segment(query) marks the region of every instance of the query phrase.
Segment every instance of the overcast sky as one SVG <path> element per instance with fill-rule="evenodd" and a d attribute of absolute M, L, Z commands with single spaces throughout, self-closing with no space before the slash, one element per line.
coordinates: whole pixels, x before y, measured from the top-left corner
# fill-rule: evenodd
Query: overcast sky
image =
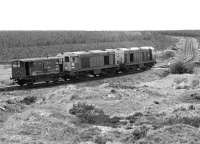
<path fill-rule="evenodd" d="M 0 30 L 145 30 L 188 29 L 200 29 L 200 0 L 0 0 Z"/>

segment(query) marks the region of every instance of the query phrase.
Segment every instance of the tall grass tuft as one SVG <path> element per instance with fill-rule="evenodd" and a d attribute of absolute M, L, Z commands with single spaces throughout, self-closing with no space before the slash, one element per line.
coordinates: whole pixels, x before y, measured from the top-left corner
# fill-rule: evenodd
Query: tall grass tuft
<path fill-rule="evenodd" d="M 189 63 L 185 64 L 185 63 L 179 60 L 179 61 L 174 62 L 176 63 L 171 64 L 169 68 L 170 68 L 170 72 L 173 74 L 178 74 L 189 73 L 193 73 L 194 71 L 194 64 L 193 63 Z"/>

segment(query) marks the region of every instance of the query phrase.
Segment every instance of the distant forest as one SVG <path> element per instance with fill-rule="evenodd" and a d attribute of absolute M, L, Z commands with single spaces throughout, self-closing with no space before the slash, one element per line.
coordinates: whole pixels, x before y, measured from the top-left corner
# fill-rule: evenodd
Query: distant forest
<path fill-rule="evenodd" d="M 1 31 L 0 34 L 0 48 L 24 47 L 39 46 L 59 45 L 66 44 L 80 44 L 80 43 L 84 44 L 88 43 L 113 42 L 120 42 L 125 41 L 130 42 L 136 40 L 152 40 L 155 36 L 156 35 L 161 34 L 165 35 L 182 36 L 186 36 L 199 37 L 200 35 L 200 31 L 194 30 L 187 31 L 185 30 L 182 30 L 178 31 Z"/>
<path fill-rule="evenodd" d="M 150 39 L 150 35 L 152 35 L 148 32 L 137 32 L 109 31 L 1 31 L 0 34 L 0 48 L 24 47 L 39 46 L 59 45 L 68 44 L 78 44 L 82 43 L 83 44 L 90 43 L 111 42 L 132 41 L 140 39 Z"/>
<path fill-rule="evenodd" d="M 175 36 L 181 36 L 190 37 L 194 37 L 199 38 L 200 36 L 200 30 L 179 30 L 175 31 L 171 30 L 172 31 L 160 31 L 161 34 Z"/>
<path fill-rule="evenodd" d="M 165 49 L 171 45 L 176 41 L 170 37 L 173 36 L 187 36 L 200 37 L 200 31 L 193 31 L 0 31 L 0 62 L 6 62 L 11 59 L 20 58 L 39 57 L 43 56 L 52 55 L 53 56 L 60 52 L 67 51 L 87 50 L 94 49 L 99 49 L 114 48 L 122 47 L 145 46 L 153 46 L 157 49 Z"/>

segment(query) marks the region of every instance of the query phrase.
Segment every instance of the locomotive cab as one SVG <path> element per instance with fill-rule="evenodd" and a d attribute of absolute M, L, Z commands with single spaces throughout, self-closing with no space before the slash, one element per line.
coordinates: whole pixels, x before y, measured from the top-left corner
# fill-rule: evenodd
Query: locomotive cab
<path fill-rule="evenodd" d="M 78 56 L 72 55 L 70 56 L 65 56 L 64 59 L 64 68 L 66 71 L 70 70 L 74 70 L 78 68 L 77 63 L 78 65 Z"/>
<path fill-rule="evenodd" d="M 75 56 L 65 56 L 64 58 L 64 62 L 63 63 L 64 69 L 65 71 L 69 71 L 74 70 L 78 68 L 77 65 L 77 57 Z"/>
<path fill-rule="evenodd" d="M 61 65 L 62 69 L 64 72 L 68 72 L 76 70 L 80 69 L 79 68 L 79 58 L 77 52 L 66 52 L 64 53 L 58 54 L 57 56 L 62 60 Z"/>

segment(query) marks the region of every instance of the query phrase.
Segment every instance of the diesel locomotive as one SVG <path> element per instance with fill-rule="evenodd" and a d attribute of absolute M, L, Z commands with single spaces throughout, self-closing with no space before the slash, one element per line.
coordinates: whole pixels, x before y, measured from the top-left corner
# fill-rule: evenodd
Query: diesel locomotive
<path fill-rule="evenodd" d="M 58 81 L 61 79 L 65 80 L 78 78 L 80 76 L 85 76 L 89 74 L 95 75 L 101 75 L 119 72 L 120 71 L 126 71 L 135 70 L 143 68 L 148 68 L 153 66 L 156 62 L 154 54 L 154 47 L 133 47 L 129 48 L 120 48 L 114 49 L 96 50 L 84 51 L 68 52 L 64 52 L 60 53 L 53 57 L 43 57 L 37 58 L 17 59 L 11 61 L 12 69 L 12 75 L 11 79 L 21 86 L 25 84 L 32 84 L 37 82 L 41 82 Z"/>

